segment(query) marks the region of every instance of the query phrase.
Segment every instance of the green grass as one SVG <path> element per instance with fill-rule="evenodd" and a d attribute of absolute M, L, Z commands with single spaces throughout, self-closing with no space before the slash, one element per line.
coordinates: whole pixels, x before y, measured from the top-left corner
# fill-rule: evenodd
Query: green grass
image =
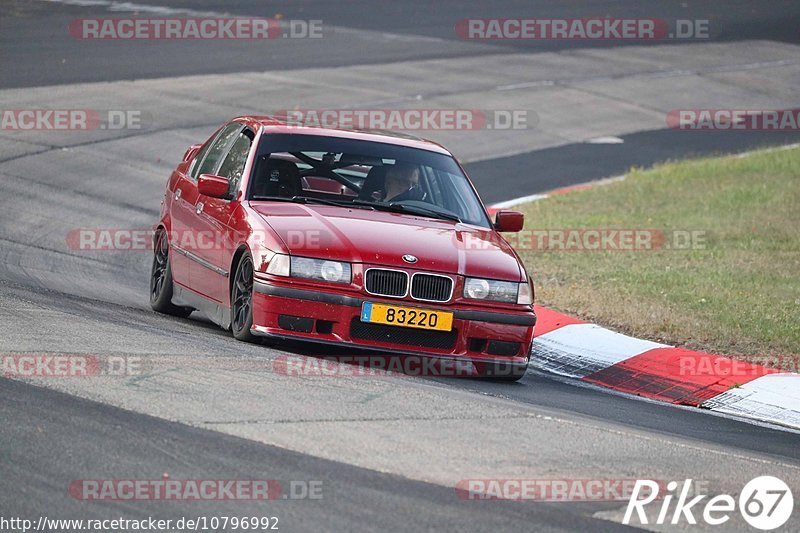
<path fill-rule="evenodd" d="M 664 164 L 650 170 L 632 170 L 625 180 L 522 205 L 527 229 L 612 228 L 700 231 L 705 235 L 705 244 L 688 250 L 610 251 L 519 250 L 535 282 L 537 302 L 637 336 L 696 349 L 753 360 L 761 356 L 796 358 L 800 352 L 800 149 L 763 151 L 746 157 L 711 158 Z"/>

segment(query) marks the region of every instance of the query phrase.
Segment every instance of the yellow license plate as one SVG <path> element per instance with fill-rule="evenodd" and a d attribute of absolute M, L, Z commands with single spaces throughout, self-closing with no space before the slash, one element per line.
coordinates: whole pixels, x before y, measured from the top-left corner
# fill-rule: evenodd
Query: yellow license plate
<path fill-rule="evenodd" d="M 431 330 L 452 331 L 453 313 L 444 311 L 407 307 L 366 302 L 362 304 L 361 321 L 366 322 Z"/>

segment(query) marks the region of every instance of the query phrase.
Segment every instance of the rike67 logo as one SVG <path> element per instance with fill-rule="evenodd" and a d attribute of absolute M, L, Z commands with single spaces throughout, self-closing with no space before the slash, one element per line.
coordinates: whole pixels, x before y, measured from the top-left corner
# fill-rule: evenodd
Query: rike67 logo
<path fill-rule="evenodd" d="M 645 525 L 650 523 L 645 507 L 658 500 L 656 506 L 660 505 L 657 517 L 652 523 L 659 525 L 697 524 L 699 518 L 708 525 L 717 526 L 726 524 L 738 510 L 746 522 L 754 528 L 766 531 L 774 530 L 784 525 L 792 515 L 794 505 L 792 492 L 786 483 L 774 476 L 760 476 L 748 482 L 739 495 L 738 500 L 731 495 L 723 494 L 706 499 L 709 495 L 697 494 L 692 489 L 692 479 L 686 479 L 681 486 L 675 481 L 669 482 L 666 487 L 666 494 L 659 494 L 661 485 L 652 480 L 637 480 L 624 515 L 623 524 L 629 525 L 635 512 L 640 524 Z"/>

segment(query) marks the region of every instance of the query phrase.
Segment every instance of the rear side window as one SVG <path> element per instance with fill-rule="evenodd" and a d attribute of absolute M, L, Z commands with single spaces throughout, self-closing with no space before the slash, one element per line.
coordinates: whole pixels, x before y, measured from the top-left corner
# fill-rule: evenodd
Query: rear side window
<path fill-rule="evenodd" d="M 240 123 L 234 122 L 227 125 L 207 147 L 198 156 L 199 164 L 195 166 L 192 172 L 192 176 L 195 180 L 201 174 L 213 174 L 219 166 L 221 159 L 227 152 L 228 147 L 235 139 L 243 127 Z"/>

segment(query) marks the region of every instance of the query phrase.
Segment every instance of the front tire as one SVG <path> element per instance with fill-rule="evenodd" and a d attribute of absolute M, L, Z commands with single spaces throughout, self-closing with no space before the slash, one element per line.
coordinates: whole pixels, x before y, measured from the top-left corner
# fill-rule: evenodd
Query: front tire
<path fill-rule="evenodd" d="M 156 235 L 154 247 L 154 255 L 150 279 L 150 302 L 152 309 L 160 313 L 185 318 L 193 312 L 192 308 L 180 307 L 172 304 L 173 284 L 169 254 L 169 242 L 165 231 L 161 228 Z"/>
<path fill-rule="evenodd" d="M 243 255 L 238 264 L 231 291 L 231 329 L 234 337 L 238 340 L 252 343 L 258 340 L 251 332 L 253 321 L 253 275 L 254 271 L 252 257 L 249 252 Z"/>

